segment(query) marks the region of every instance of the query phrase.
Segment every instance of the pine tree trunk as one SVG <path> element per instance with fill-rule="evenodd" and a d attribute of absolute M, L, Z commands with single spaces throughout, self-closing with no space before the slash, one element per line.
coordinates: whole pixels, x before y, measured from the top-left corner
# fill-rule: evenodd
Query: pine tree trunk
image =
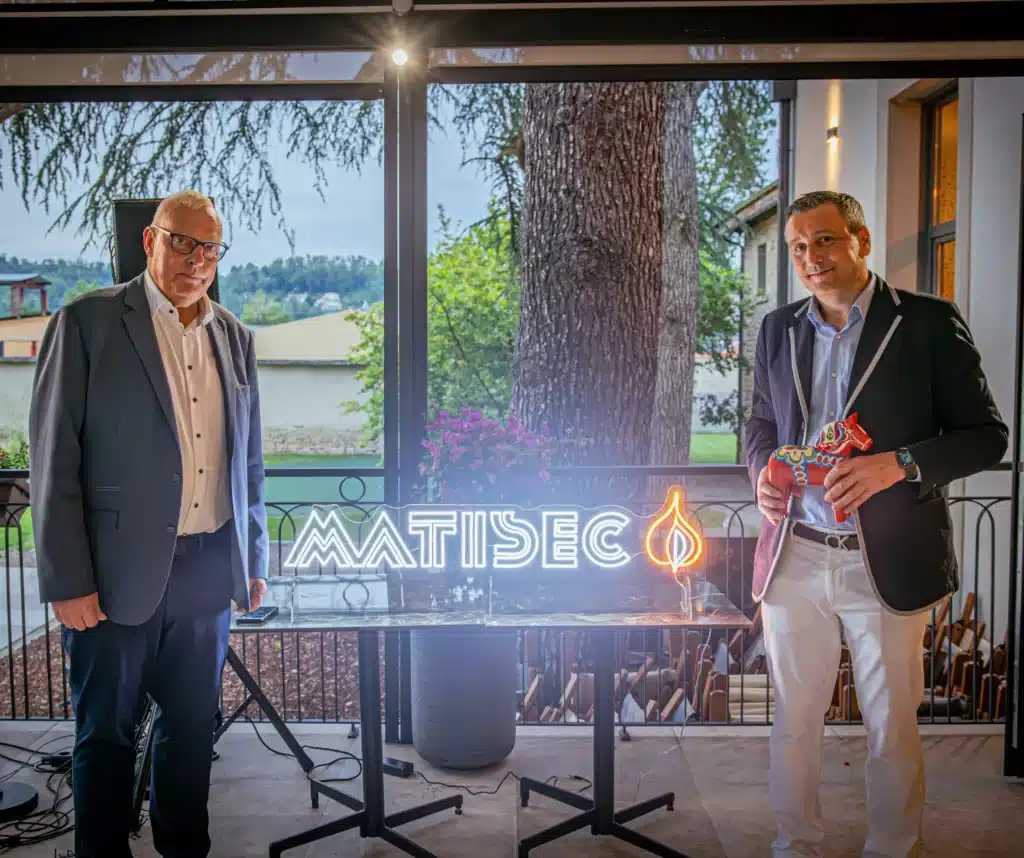
<path fill-rule="evenodd" d="M 525 106 L 525 177 L 522 228 L 522 299 L 513 373 L 512 408 L 522 422 L 537 430 L 546 424 L 555 436 L 590 439 L 591 446 L 574 458 L 577 464 L 646 464 L 649 458 L 662 274 L 661 192 L 665 85 L 656 83 L 567 84 L 528 85 Z"/>
<path fill-rule="evenodd" d="M 675 82 L 667 85 L 664 125 L 664 179 L 662 185 L 663 250 L 661 302 L 657 351 L 657 373 L 653 407 L 653 419 L 650 460 L 652 464 L 685 464 L 689 462 L 694 394 L 694 376 L 700 296 L 699 224 L 697 182 L 694 147 L 694 121 L 698 100 L 706 84 L 702 82 Z"/>

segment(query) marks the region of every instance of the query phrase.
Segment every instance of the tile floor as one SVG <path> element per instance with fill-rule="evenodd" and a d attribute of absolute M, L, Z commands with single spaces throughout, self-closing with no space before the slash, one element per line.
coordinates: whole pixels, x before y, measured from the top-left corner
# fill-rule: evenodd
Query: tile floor
<path fill-rule="evenodd" d="M 731 729 L 695 728 L 685 730 L 633 730 L 633 742 L 617 743 L 617 799 L 624 805 L 671 790 L 677 794 L 675 811 L 658 811 L 630 825 L 696 858 L 768 858 L 773 831 L 767 799 L 767 737 L 764 728 Z M 1024 782 L 1002 778 L 1003 737 L 1000 728 L 923 728 L 928 780 L 925 856 L 1024 856 Z M 213 858 L 267 856 L 269 842 L 348 812 L 324 797 L 318 810 L 312 810 L 302 772 L 292 758 L 273 755 L 261 745 L 249 724 L 235 725 L 219 742 L 220 760 L 214 764 L 211 805 Z M 467 796 L 462 817 L 449 812 L 403 827 L 400 831 L 442 858 L 498 858 L 515 855 L 517 839 L 573 815 L 574 811 L 538 796 L 523 810 L 510 777 L 495 795 Z M 522 729 L 511 757 L 496 769 L 474 773 L 439 772 L 422 763 L 411 747 L 389 746 L 384 753 L 414 761 L 428 780 L 462 784 L 476 790 L 493 790 L 508 771 L 541 779 L 591 774 L 591 744 L 585 732 L 574 729 Z M 828 730 L 821 802 L 828 821 L 828 854 L 832 858 L 859 857 L 864 830 L 863 735 L 858 728 Z M 329 856 L 397 856 L 401 853 L 384 843 L 361 840 L 355 831 L 285 853 L 288 858 L 325 858 Z M 639 856 L 643 853 L 623 843 L 593 838 L 585 831 L 530 853 L 538 858 L 557 856 Z M 70 746 L 70 728 L 64 724 L 2 722 L 0 741 L 52 749 Z M 452 791 L 420 780 L 386 780 L 389 812 L 448 794 Z M 347 739 L 347 728 L 305 724 L 295 730 L 303 743 L 359 753 L 359 742 Z M 11 852 L 24 858 L 53 858 L 73 849 L 70 834 L 48 842 Z M 147 825 L 132 847 L 136 858 L 156 858 Z M 43 776 L 24 768 L 14 776 L 41 789 L 41 802 L 50 800 Z M 355 771 L 351 763 L 326 769 L 327 776 L 342 777 Z M 269 725 L 260 725 L 260 732 L 272 747 L 283 747 Z M 14 764 L 0 765 L 0 780 L 11 774 Z M 330 760 L 330 753 L 311 751 L 316 762 Z"/>

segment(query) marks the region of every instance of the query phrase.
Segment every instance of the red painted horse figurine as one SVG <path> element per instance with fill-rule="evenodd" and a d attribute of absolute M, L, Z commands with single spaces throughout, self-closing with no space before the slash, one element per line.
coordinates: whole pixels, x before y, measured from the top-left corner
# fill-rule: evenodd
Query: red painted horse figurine
<path fill-rule="evenodd" d="M 874 443 L 857 421 L 857 414 L 828 424 L 821 430 L 814 447 L 789 445 L 781 447 L 774 452 L 768 463 L 768 482 L 783 491 L 783 502 L 788 506 L 793 486 L 823 486 L 826 474 L 837 464 L 849 456 L 854 449 L 865 451 Z M 837 509 L 835 513 L 837 522 L 845 522 L 846 516 Z"/>

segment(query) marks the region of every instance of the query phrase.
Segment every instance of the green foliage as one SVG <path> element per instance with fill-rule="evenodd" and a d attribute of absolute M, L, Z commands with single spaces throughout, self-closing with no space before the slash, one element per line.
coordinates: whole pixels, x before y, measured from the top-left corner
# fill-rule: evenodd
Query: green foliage
<path fill-rule="evenodd" d="M 15 437 L 9 447 L 0 446 L 0 470 L 27 470 L 29 466 L 29 445 L 23 437 Z"/>
<path fill-rule="evenodd" d="M 327 166 L 360 168 L 372 156 L 380 156 L 383 137 L 383 109 L 380 101 L 237 101 L 157 102 L 74 102 L 29 104 L 0 121 L 0 161 L 5 161 L 26 208 L 36 204 L 48 213 L 57 212 L 51 228 L 61 231 L 75 225 L 86 246 L 104 247 L 111 232 L 112 201 L 121 198 L 155 198 L 188 186 L 213 196 L 227 227 L 228 244 L 235 226 L 258 232 L 268 215 L 294 246 L 294 237 L 283 212 L 282 192 L 270 154 L 271 145 L 283 148 L 287 159 L 301 161 L 315 173 L 314 190 L 323 198 Z M 133 71 L 138 82 L 212 79 L 221 76 L 253 75 L 254 80 L 279 80 L 288 76 L 284 55 L 242 54 L 198 54 L 191 64 L 177 57 L 143 56 Z M 98 80 L 104 75 L 102 57 L 82 70 L 84 78 Z M 0 170 L 0 191 L 5 173 Z"/>
<path fill-rule="evenodd" d="M 428 363 L 429 399 L 438 409 L 458 413 L 465 403 L 476 403 L 484 418 L 504 418 L 510 397 L 512 360 L 519 309 L 518 275 L 508 253 L 509 227 L 507 219 L 494 218 L 489 222 L 475 225 L 459 236 L 442 213 L 441 237 L 428 260 Z M 358 325 L 363 339 L 348 357 L 363 367 L 357 373 L 366 402 L 351 401 L 343 404 L 348 413 L 361 412 L 366 415 L 364 444 L 372 445 L 383 433 L 383 303 L 374 304 L 367 313 L 352 313 L 348 317 Z"/>
<path fill-rule="evenodd" d="M 246 302 L 239 320 L 248 325 L 275 325 L 293 320 L 290 313 L 275 299 L 269 297 L 260 289 Z"/>
<path fill-rule="evenodd" d="M 78 280 L 74 286 L 73 286 L 64 293 L 62 303 L 66 303 L 81 295 L 99 288 L 104 284 L 82 280 Z"/>
<path fill-rule="evenodd" d="M 369 260 L 362 256 L 332 257 L 323 255 L 311 256 L 307 255 L 278 259 L 267 265 L 246 264 L 233 266 L 219 276 L 221 302 L 238 315 L 243 313 L 245 305 L 259 293 L 277 301 L 292 318 L 303 318 L 320 314 L 315 302 L 326 293 L 335 293 L 341 298 L 341 309 L 356 309 L 383 299 L 383 263 Z"/>
<path fill-rule="evenodd" d="M 98 286 L 112 285 L 111 266 L 100 262 L 85 262 L 78 260 L 55 259 L 31 260 L 0 253 L 0 274 L 23 273 L 33 273 L 41 275 L 50 281 L 51 285 L 47 287 L 49 308 L 52 311 L 59 308 L 67 298 L 67 293 L 83 283 Z M 30 289 L 26 292 L 25 309 L 30 312 L 39 312 L 38 299 Z M 4 289 L 0 295 L 0 316 L 9 315 L 9 290 Z"/>
<path fill-rule="evenodd" d="M 383 296 L 383 263 L 370 260 L 362 256 L 352 255 L 347 257 L 307 256 L 278 259 L 266 265 L 244 264 L 221 270 L 218 279 L 221 303 L 241 318 L 248 303 L 254 302 L 258 310 L 264 301 L 274 301 L 287 314 L 287 318 L 277 314 L 278 321 L 308 317 L 331 311 L 317 308 L 316 300 L 328 293 L 337 293 L 343 308 L 358 308 L 381 300 Z M 76 296 L 92 289 L 112 285 L 111 266 L 100 262 L 87 262 L 59 259 L 32 260 L 0 254 L 0 273 L 37 273 L 51 281 L 48 291 L 49 308 L 52 312 Z M 38 299 L 31 290 L 26 293 L 25 309 L 30 312 L 38 312 Z M 9 294 L 0 294 L 0 317 L 9 314 Z M 276 323 L 253 321 L 254 325 Z"/>

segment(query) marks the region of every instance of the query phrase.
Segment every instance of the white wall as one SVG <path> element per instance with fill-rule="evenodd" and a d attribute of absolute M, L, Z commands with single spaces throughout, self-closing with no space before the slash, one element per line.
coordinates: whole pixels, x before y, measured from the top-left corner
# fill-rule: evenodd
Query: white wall
<path fill-rule="evenodd" d="M 28 416 L 32 385 L 36 362 L 35 358 L 0 358 L 0 444 L 6 444 L 15 435 L 28 436 Z"/>
<path fill-rule="evenodd" d="M 340 403 L 353 399 L 363 401 L 360 382 L 355 377 L 356 367 L 325 363 L 284 362 L 278 363 L 258 362 L 265 453 L 319 453 L 342 454 L 366 452 L 359 448 L 361 428 L 365 421 L 362 413 L 346 414 Z M 29 404 L 36 361 L 32 359 L 0 359 L 0 443 L 19 433 L 27 437 Z"/>
<path fill-rule="evenodd" d="M 341 403 L 352 399 L 365 400 L 360 393 L 361 385 L 355 376 L 356 367 L 295 362 L 271 363 L 260 361 L 258 367 L 265 453 L 301 452 L 342 454 L 362 452 L 359 447 L 365 416 L 360 412 L 346 413 Z"/>
<path fill-rule="evenodd" d="M 831 81 L 800 81 L 796 105 L 795 195 L 828 187 L 831 176 L 838 176 L 837 189 L 856 195 L 862 204 L 874 239 L 869 266 L 902 287 L 916 287 L 916 237 L 919 224 L 920 98 L 942 82 L 907 80 L 842 80 L 838 99 Z M 968 321 L 981 355 L 986 375 L 1005 421 L 1012 426 L 1014 368 L 1022 356 L 1014 355 L 1021 182 L 1021 132 L 1024 109 L 1024 77 L 959 81 L 959 134 L 956 301 Z M 1009 588 L 1009 503 L 992 506 L 995 537 L 994 546 L 984 525 L 978 546 L 974 540 L 977 506 L 965 506 L 958 518 L 964 591 L 976 591 L 981 602 L 980 615 L 998 643 L 1002 641 Z M 1010 495 L 1010 474 L 989 472 L 951 487 L 951 495 L 998 497 Z M 831 166 L 825 130 L 838 103 L 839 141 Z M 809 294 L 795 279 L 790 292 L 794 300 Z M 993 546 L 995 551 L 995 590 L 993 595 L 990 579 Z M 975 557 L 979 557 L 979 581 L 975 584 Z"/>

